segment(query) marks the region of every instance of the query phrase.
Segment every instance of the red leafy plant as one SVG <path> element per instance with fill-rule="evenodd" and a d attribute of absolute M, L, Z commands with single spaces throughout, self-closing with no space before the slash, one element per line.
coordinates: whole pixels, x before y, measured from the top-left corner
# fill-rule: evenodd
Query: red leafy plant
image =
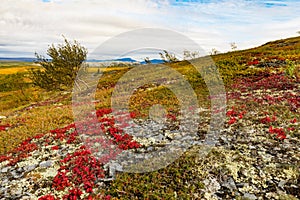
<path fill-rule="evenodd" d="M 256 59 L 252 61 L 249 61 L 247 64 L 248 66 L 253 65 L 258 65 L 259 63 L 260 62 Z"/>
<path fill-rule="evenodd" d="M 4 155 L 0 156 L 0 162 L 8 160 L 9 161 L 7 165 L 10 166 L 14 166 L 16 163 L 29 156 L 31 152 L 32 152 L 37 149 L 38 149 L 38 145 L 37 147 L 36 143 L 32 142 L 31 143 L 32 139 L 33 138 L 29 138 L 21 143 L 18 147 L 13 150 L 6 155 Z"/>
<path fill-rule="evenodd" d="M 38 199 L 39 200 L 58 200 L 58 198 L 55 198 L 53 195 L 49 194 L 44 196 L 43 196 Z"/>
<path fill-rule="evenodd" d="M 10 127 L 12 126 L 9 124 L 5 124 L 7 125 L 0 125 L 0 131 L 5 131 Z"/>
<path fill-rule="evenodd" d="M 261 122 L 261 123 L 265 124 L 269 123 L 274 122 L 276 121 L 276 117 L 274 114 L 272 117 L 268 116 L 265 117 L 260 120 Z"/>
<path fill-rule="evenodd" d="M 226 114 L 229 118 L 228 124 L 230 125 L 235 123 L 239 120 L 237 119 L 243 119 L 243 118 L 246 113 L 246 111 L 245 110 L 241 111 L 237 111 L 235 107 L 233 106 L 232 105 L 232 109 L 228 110 Z"/>
<path fill-rule="evenodd" d="M 78 142 L 78 135 L 83 133 L 92 137 L 90 137 L 85 141 L 87 146 L 81 146 L 80 149 L 72 154 L 68 154 L 61 162 L 62 164 L 59 169 L 57 175 L 53 178 L 52 188 L 59 191 L 68 188 L 69 192 L 64 197 L 64 199 L 80 199 L 80 196 L 84 193 L 93 194 L 93 190 L 96 186 L 97 181 L 105 176 L 103 168 L 103 164 L 107 163 L 109 160 L 114 158 L 120 152 L 109 149 L 114 144 L 118 146 L 122 150 L 137 148 L 141 146 L 135 141 L 133 141 L 131 136 L 123 132 L 123 130 L 115 126 L 114 118 L 110 114 L 112 110 L 110 109 L 101 109 L 96 112 L 99 121 L 88 121 L 77 123 L 76 126 L 72 124 L 67 127 L 51 131 L 51 136 L 58 140 L 67 140 L 67 143 L 74 143 Z M 111 153 L 97 159 L 93 155 L 93 144 L 98 143 L 106 150 Z M 53 146 L 52 149 L 58 149 L 58 146 Z M 110 196 L 106 196 L 105 199 L 110 199 Z M 93 199 L 90 195 L 87 199 Z M 98 151 L 97 147 L 94 151 Z"/>
<path fill-rule="evenodd" d="M 15 165 L 16 163 L 29 156 L 31 152 L 38 149 L 37 140 L 41 144 L 45 146 L 52 144 L 51 150 L 55 151 L 60 149 L 60 145 L 64 143 L 71 144 L 77 144 L 82 142 L 79 137 L 79 133 L 82 134 L 82 133 L 94 136 L 105 136 L 105 138 L 97 137 L 94 139 L 90 137 L 91 148 L 95 142 L 99 142 L 102 148 L 108 148 L 113 144 L 118 146 L 122 150 L 138 148 L 142 145 L 131 139 L 133 137 L 127 134 L 120 128 L 116 127 L 114 119 L 111 115 L 111 109 L 101 109 L 96 112 L 98 118 L 97 123 L 89 120 L 76 124 L 71 124 L 63 128 L 60 128 L 53 130 L 48 134 L 40 134 L 28 139 L 24 141 L 16 148 L 7 155 L 0 156 L 0 162 L 8 160 L 9 161 L 8 165 Z M 60 191 L 68 189 L 68 193 L 62 199 L 80 199 L 82 194 L 86 193 L 90 194 L 87 199 L 93 199 L 94 188 L 97 187 L 97 181 L 105 176 L 103 168 L 103 164 L 114 158 L 120 152 L 111 150 L 112 153 L 99 158 L 95 158 L 92 153 L 93 149 L 82 145 L 81 148 L 71 154 L 67 154 L 67 156 L 61 160 L 62 165 L 59 167 L 57 175 L 53 178 L 52 185 L 52 189 Z M 47 195 L 40 197 L 41 200 L 56 200 L 55 195 L 47 194 Z M 97 198 L 101 196 L 102 199 L 110 199 L 110 196 L 103 196 L 100 193 Z M 61 141 L 58 146 L 55 141 Z M 135 114 L 131 114 L 130 117 L 135 117 Z M 98 132 L 100 128 L 102 132 Z"/>
<path fill-rule="evenodd" d="M 276 138 L 283 140 L 286 139 L 286 134 L 283 129 L 284 128 L 273 128 L 271 125 L 269 128 L 269 132 L 272 134 L 276 134 Z"/>
<path fill-rule="evenodd" d="M 267 72 L 263 72 L 259 75 L 254 76 L 256 77 L 250 77 L 240 78 L 234 82 L 236 83 L 232 85 L 232 87 L 240 90 L 243 92 L 261 89 L 265 90 L 270 89 L 277 90 L 277 91 L 290 89 L 294 89 L 296 86 L 293 80 L 284 75 L 284 73 L 279 73 L 275 74 L 265 71 Z"/>

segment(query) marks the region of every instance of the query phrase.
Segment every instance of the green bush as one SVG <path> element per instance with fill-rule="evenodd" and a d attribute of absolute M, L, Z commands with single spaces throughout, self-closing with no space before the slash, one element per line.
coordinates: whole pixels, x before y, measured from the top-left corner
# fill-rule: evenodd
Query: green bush
<path fill-rule="evenodd" d="M 41 69 L 36 70 L 32 69 L 30 74 L 34 85 L 38 86 L 47 90 L 65 90 L 70 89 L 73 85 L 78 71 L 85 60 L 87 54 L 87 50 L 76 41 L 74 43 L 70 43 L 66 38 L 63 44 L 57 46 L 57 47 L 52 44 L 47 51 L 47 55 L 52 59 L 48 59 L 43 56 L 36 54 L 37 59 L 37 63 L 40 65 Z"/>

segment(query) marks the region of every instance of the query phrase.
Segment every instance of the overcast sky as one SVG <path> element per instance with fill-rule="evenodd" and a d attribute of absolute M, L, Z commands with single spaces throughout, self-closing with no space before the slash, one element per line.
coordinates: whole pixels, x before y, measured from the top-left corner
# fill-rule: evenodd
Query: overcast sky
<path fill-rule="evenodd" d="M 243 49 L 258 46 L 271 40 L 280 39 L 300 35 L 296 33 L 300 30 L 300 1 L 295 0 L 181 0 L 1 0 L 0 9 L 0 57 L 34 57 L 34 51 L 44 55 L 49 44 L 63 43 L 62 35 L 71 40 L 76 39 L 91 52 L 103 42 L 121 33 L 140 28 L 164 28 L 181 33 L 198 43 L 205 51 L 210 52 L 213 47 L 222 52 L 230 51 L 230 42 L 235 42 L 239 49 Z"/>

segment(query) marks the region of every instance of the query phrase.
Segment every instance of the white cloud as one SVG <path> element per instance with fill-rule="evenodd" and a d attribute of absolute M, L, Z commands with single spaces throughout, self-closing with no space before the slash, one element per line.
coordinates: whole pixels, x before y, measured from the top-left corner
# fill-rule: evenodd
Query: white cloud
<path fill-rule="evenodd" d="M 71 39 L 76 39 L 91 52 L 104 41 L 118 34 L 135 29 L 150 27 L 165 28 L 181 32 L 195 41 L 207 51 L 216 48 L 222 51 L 230 50 L 229 42 L 236 42 L 239 49 L 257 46 L 267 41 L 291 36 L 295 36 L 300 26 L 300 2 L 291 0 L 269 1 L 226 0 L 221 1 L 211 0 L 193 2 L 183 1 L 166 1 L 152 0 L 124 0 L 120 1 L 112 0 L 88 0 L 84 1 L 60 0 L 52 0 L 45 2 L 38 0 L 2 0 L 0 10 L 0 45 L 0 57 L 16 55 L 23 56 L 33 55 L 35 51 L 44 54 L 49 44 L 62 42 L 62 34 Z"/>

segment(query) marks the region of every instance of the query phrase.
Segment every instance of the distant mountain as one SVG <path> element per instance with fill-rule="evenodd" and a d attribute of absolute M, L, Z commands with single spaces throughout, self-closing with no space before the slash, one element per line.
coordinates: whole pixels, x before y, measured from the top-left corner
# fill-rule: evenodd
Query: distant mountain
<path fill-rule="evenodd" d="M 92 59 L 87 59 L 87 62 L 139 62 L 131 58 L 120 58 L 118 59 L 112 59 L 106 60 Z"/>
<path fill-rule="evenodd" d="M 128 62 L 139 62 L 131 58 L 121 58 L 119 59 L 113 60 L 115 61 Z"/>
<path fill-rule="evenodd" d="M 35 58 L 22 57 L 8 58 L 4 57 L 0 57 L 0 61 L 10 61 L 25 62 L 33 62 L 37 59 Z"/>
<path fill-rule="evenodd" d="M 36 58 L 17 57 L 11 58 L 4 57 L 0 57 L 0 61 L 10 61 L 27 62 L 32 62 L 36 61 Z M 102 60 L 92 59 L 88 59 L 87 62 L 139 62 L 131 58 L 119 58 L 121 59 L 107 60 Z"/>
<path fill-rule="evenodd" d="M 141 64 L 146 64 L 146 62 L 144 61 L 140 61 L 140 62 L 131 58 L 120 58 L 122 59 L 117 59 L 112 61 L 128 62 L 139 62 Z M 164 62 L 164 61 L 160 59 L 153 59 L 149 61 L 153 64 L 165 63 Z"/>
<path fill-rule="evenodd" d="M 164 63 L 164 61 L 160 59 L 153 59 L 149 61 L 153 64 L 157 64 Z M 145 61 L 143 61 L 139 63 L 143 64 L 147 64 L 146 63 Z"/>
<path fill-rule="evenodd" d="M 104 60 L 92 59 L 88 59 L 87 62 L 124 62 L 135 63 L 146 64 L 145 60 L 140 62 L 131 58 L 118 58 L 120 59 Z M 36 61 L 36 58 L 20 57 L 10 58 L 4 57 L 0 57 L 0 61 L 8 61 L 25 62 L 32 62 Z M 163 63 L 163 60 L 157 59 L 153 59 L 152 58 L 151 63 L 156 64 Z"/>

